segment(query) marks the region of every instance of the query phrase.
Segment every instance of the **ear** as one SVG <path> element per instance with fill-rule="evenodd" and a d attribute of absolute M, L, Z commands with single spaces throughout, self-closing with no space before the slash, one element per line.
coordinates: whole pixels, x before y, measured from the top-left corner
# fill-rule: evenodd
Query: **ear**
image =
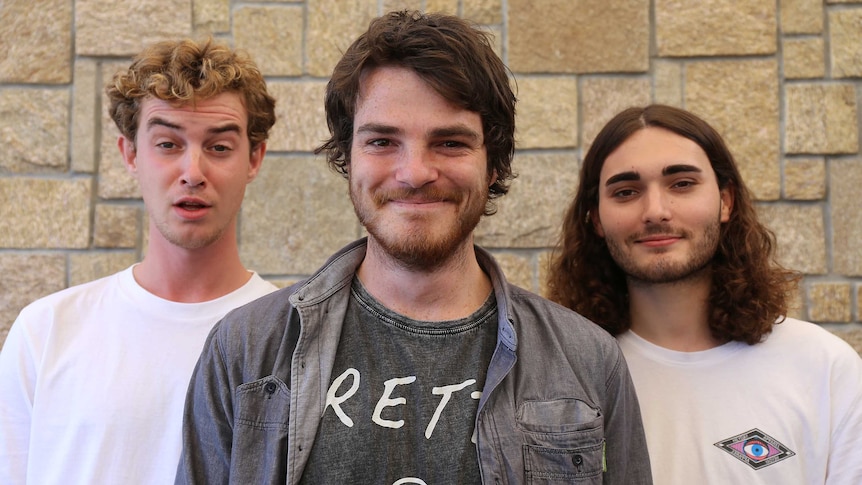
<path fill-rule="evenodd" d="M 123 135 L 119 135 L 117 142 L 117 145 L 123 159 L 124 164 L 128 172 L 133 176 L 137 173 L 136 158 L 136 148 L 134 142 Z"/>
<path fill-rule="evenodd" d="M 247 181 L 250 182 L 256 177 L 259 172 L 261 166 L 266 152 L 266 143 L 261 141 L 251 152 L 249 162 L 248 176 Z"/>
<path fill-rule="evenodd" d="M 729 221 L 732 212 L 734 201 L 734 194 L 730 185 L 720 190 L 720 222 L 724 223 Z"/>
<path fill-rule="evenodd" d="M 498 174 L 496 170 L 497 169 L 493 169 L 490 174 L 488 184 L 488 188 L 496 182 L 498 178 Z"/>
<path fill-rule="evenodd" d="M 599 237 L 604 238 L 605 234 L 603 228 L 598 212 L 598 206 L 588 212 L 587 217 L 592 224 L 595 231 Z"/>

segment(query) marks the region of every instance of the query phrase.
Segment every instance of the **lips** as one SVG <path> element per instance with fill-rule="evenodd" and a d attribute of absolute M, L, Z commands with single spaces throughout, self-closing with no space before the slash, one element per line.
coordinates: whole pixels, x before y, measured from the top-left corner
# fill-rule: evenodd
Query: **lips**
<path fill-rule="evenodd" d="M 195 198 L 184 198 L 174 203 L 174 205 L 179 208 L 190 211 L 194 211 L 204 209 L 210 207 L 210 205 L 202 200 Z"/>

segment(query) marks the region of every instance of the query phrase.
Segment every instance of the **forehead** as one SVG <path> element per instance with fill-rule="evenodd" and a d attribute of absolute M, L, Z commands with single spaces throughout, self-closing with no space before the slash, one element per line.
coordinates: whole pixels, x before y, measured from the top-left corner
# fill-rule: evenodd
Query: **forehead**
<path fill-rule="evenodd" d="M 248 115 L 241 96 L 235 92 L 224 92 L 208 98 L 197 99 L 192 102 L 167 101 L 149 96 L 143 99 L 140 110 L 139 127 L 145 128 L 153 118 L 163 119 L 181 127 L 188 125 L 197 124 L 215 125 L 233 123 L 238 124 L 241 130 L 245 129 L 248 119 Z"/>
<path fill-rule="evenodd" d="M 608 178 L 620 173 L 633 172 L 643 177 L 660 175 L 665 168 L 671 165 L 688 165 L 696 167 L 706 176 L 714 176 L 714 171 L 705 152 L 697 143 L 690 139 L 663 128 L 653 127 L 647 127 L 637 131 L 616 148 L 605 160 L 602 166 L 600 180 L 603 184 Z"/>
<path fill-rule="evenodd" d="M 481 134 L 481 116 L 477 113 L 461 107 L 443 97 L 429 84 L 411 69 L 398 66 L 381 66 L 365 70 L 360 79 L 360 87 L 356 102 L 355 129 L 365 123 L 383 123 L 407 128 L 412 127 L 420 127 L 438 124 L 445 120 L 446 124 L 462 124 L 477 127 Z"/>

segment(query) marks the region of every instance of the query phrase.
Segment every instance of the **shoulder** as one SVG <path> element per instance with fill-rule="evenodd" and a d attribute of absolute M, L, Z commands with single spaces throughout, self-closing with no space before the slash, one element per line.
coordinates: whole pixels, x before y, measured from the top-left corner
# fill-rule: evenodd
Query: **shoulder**
<path fill-rule="evenodd" d="M 787 317 L 783 322 L 775 325 L 772 331 L 762 343 L 755 344 L 755 348 L 759 347 L 771 354 L 778 355 L 790 355 L 802 365 L 813 369 L 819 365 L 833 368 L 846 366 L 862 372 L 862 358 L 846 341 L 819 325 L 812 323 Z"/>
<path fill-rule="evenodd" d="M 45 317 L 50 317 L 59 311 L 78 307 L 82 311 L 86 311 L 89 303 L 96 299 L 104 299 L 106 292 L 115 290 L 118 286 L 120 278 L 126 273 L 132 271 L 129 269 L 99 279 L 73 286 L 64 289 L 39 298 L 25 306 L 19 314 L 18 321 L 24 322 L 33 319 L 44 321 Z"/>
<path fill-rule="evenodd" d="M 557 341 L 565 348 L 578 351 L 584 355 L 589 355 L 595 352 L 603 354 L 605 358 L 616 359 L 620 351 L 616 340 L 606 331 L 583 315 L 529 291 L 509 284 L 510 302 L 510 311 L 516 321 L 514 323 L 519 337 L 544 339 L 551 338 Z"/>

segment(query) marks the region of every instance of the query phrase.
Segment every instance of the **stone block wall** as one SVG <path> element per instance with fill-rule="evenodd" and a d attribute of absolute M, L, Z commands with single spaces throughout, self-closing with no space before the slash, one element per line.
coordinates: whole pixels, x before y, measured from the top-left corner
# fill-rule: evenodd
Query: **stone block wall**
<path fill-rule="evenodd" d="M 363 234 L 346 196 L 347 184 L 311 152 L 327 135 L 321 100 L 328 75 L 341 53 L 373 17 L 392 9 L 413 8 L 453 13 L 479 22 L 495 35 L 496 47 L 513 72 L 519 93 L 516 178 L 509 195 L 499 201 L 499 213 L 481 222 L 476 241 L 494 251 L 515 283 L 541 293 L 549 250 L 556 240 L 562 214 L 576 187 L 580 159 L 601 126 L 623 107 L 658 102 L 684 107 L 704 117 L 723 133 L 757 199 L 760 213 L 779 238 L 781 261 L 806 275 L 792 315 L 821 323 L 862 349 L 862 216 L 856 190 L 862 185 L 860 130 L 862 94 L 862 0 L 234 0 L 5 0 L 0 7 L 0 342 L 22 306 L 43 295 L 115 272 L 139 260 L 146 249 L 146 215 L 134 182 L 124 171 L 116 146 L 117 131 L 107 116 L 102 85 L 145 44 L 165 38 L 212 35 L 250 52 L 261 66 L 278 101 L 278 117 L 261 174 L 250 187 L 241 215 L 239 239 L 244 263 L 280 285 L 308 275 L 338 248 Z"/>

